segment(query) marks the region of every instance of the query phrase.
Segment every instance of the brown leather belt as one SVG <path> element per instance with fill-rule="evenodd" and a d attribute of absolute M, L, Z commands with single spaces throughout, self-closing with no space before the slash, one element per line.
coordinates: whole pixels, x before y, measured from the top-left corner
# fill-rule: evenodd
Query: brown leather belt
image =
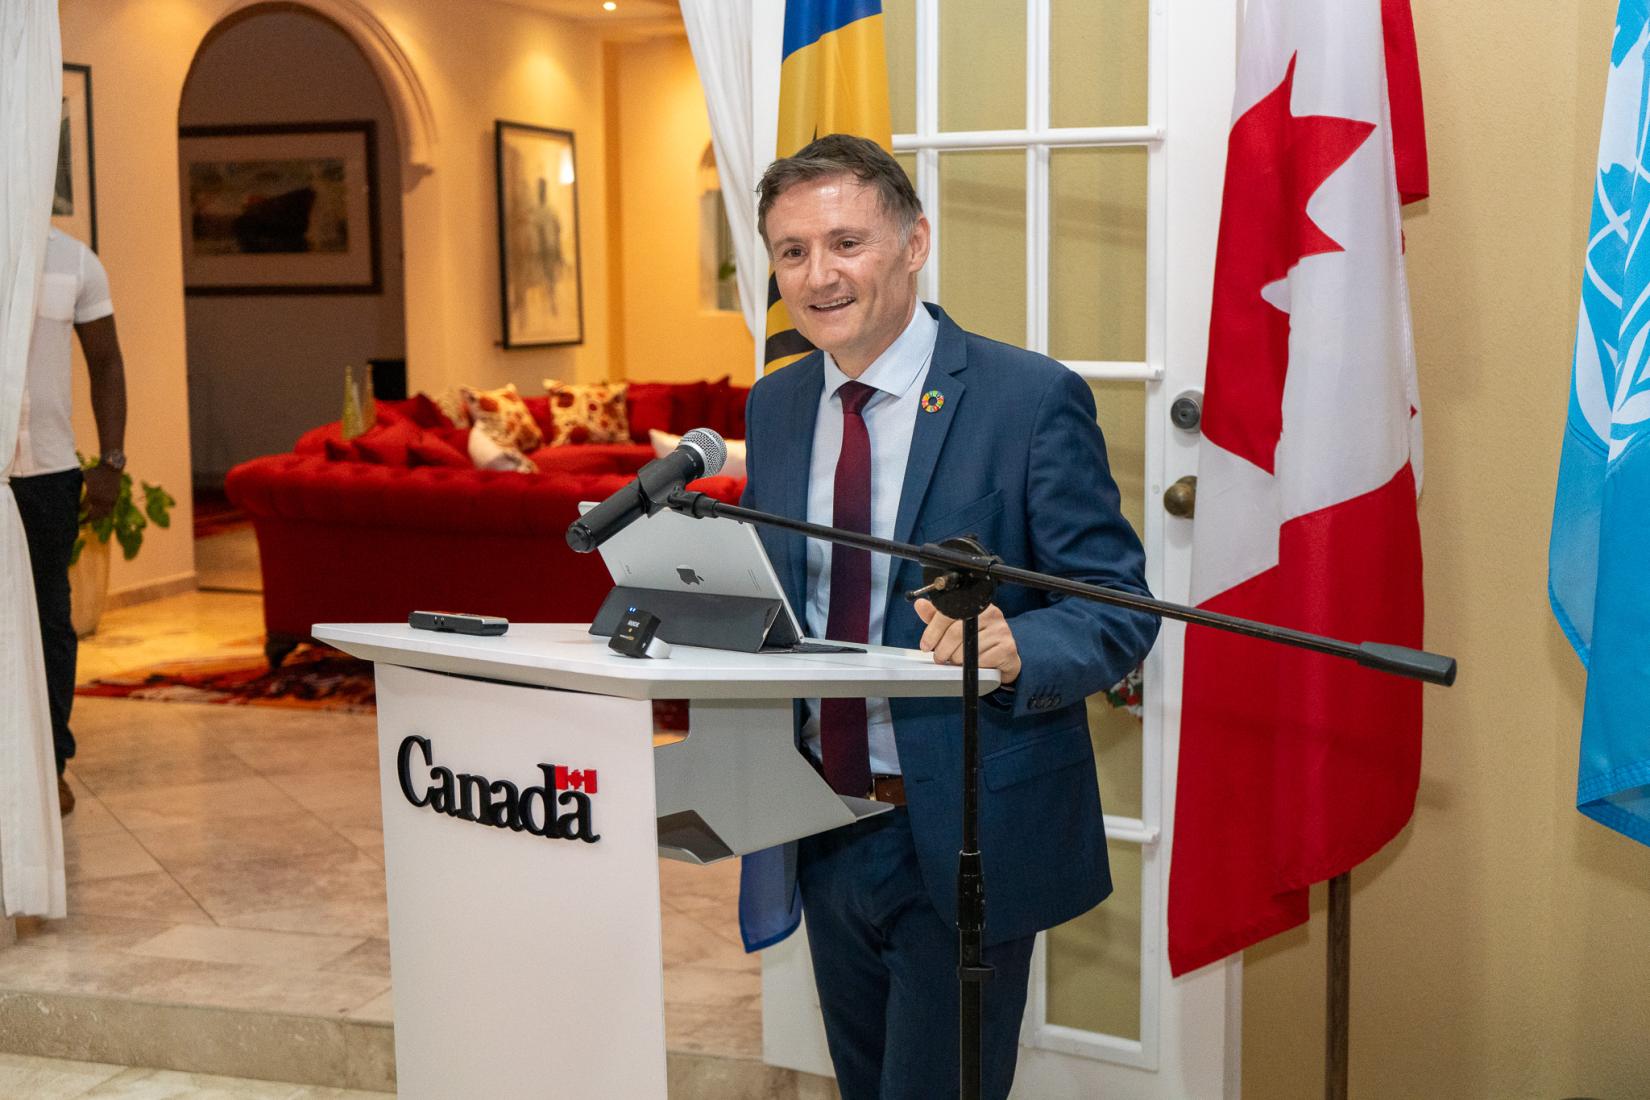
<path fill-rule="evenodd" d="M 903 775 L 881 775 L 872 777 L 872 784 L 868 797 L 874 801 L 899 806 L 907 805 Z"/>

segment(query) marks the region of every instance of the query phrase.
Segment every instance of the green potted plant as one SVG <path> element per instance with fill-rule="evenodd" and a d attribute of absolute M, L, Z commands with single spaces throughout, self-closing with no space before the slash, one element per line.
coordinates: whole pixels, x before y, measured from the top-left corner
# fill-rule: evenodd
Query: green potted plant
<path fill-rule="evenodd" d="M 177 502 L 162 487 L 141 482 L 141 507 L 132 477 L 122 471 L 117 497 L 109 514 L 94 522 L 88 519 L 83 499 L 79 534 L 70 561 L 70 576 L 72 603 L 71 618 L 77 635 L 83 637 L 95 632 L 105 604 L 108 581 L 111 537 L 120 546 L 124 559 L 130 561 L 136 557 L 144 541 L 144 530 L 151 522 L 162 529 L 170 526 L 170 510 Z M 99 460 L 81 455 L 82 470 L 95 467 Z"/>

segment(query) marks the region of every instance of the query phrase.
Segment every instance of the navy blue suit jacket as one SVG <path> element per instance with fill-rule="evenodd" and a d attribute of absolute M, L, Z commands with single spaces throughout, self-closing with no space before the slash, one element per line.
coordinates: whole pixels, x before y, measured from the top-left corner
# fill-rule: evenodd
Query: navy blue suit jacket
<path fill-rule="evenodd" d="M 1010 565 L 1146 594 L 1142 545 L 1120 512 L 1090 389 L 1080 377 L 1051 359 L 963 331 L 937 307 L 927 306 L 940 325 L 932 363 L 921 389 L 944 395 L 939 412 L 918 412 L 893 539 L 920 544 L 971 533 Z M 1023 664 L 1012 693 L 996 693 L 981 706 L 981 847 L 988 897 L 985 941 L 996 943 L 1044 930 L 1087 911 L 1110 894 L 1111 885 L 1085 699 L 1122 679 L 1150 650 L 1159 623 L 1147 615 L 1004 584 L 994 599 L 1009 621 Z M 893 699 L 894 732 L 924 885 L 941 917 L 954 923 L 957 858 L 961 843 L 961 721 L 956 699 Z M 806 517 L 814 427 L 824 383 L 822 356 L 817 352 L 757 382 L 749 398 L 746 506 L 799 518 Z M 776 850 L 746 860 L 740 912 L 748 949 L 755 950 L 790 934 L 797 913 L 791 859 Z M 920 565 L 902 560 L 891 573 L 883 643 L 915 648 L 925 627 L 903 594 L 921 585 Z M 805 539 L 798 535 L 761 527 L 761 536 L 793 608 L 806 607 Z"/>

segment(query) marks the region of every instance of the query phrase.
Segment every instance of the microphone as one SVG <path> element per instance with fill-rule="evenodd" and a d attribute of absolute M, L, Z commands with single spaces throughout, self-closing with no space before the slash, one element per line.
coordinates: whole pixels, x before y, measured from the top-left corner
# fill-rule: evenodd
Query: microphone
<path fill-rule="evenodd" d="M 724 466 L 727 455 L 726 444 L 717 432 L 701 427 L 689 431 L 671 453 L 648 463 L 639 471 L 635 480 L 596 506 L 568 527 L 566 537 L 569 545 L 575 552 L 588 553 L 642 516 L 658 511 L 669 494 L 680 489 L 689 481 L 716 474 Z"/>

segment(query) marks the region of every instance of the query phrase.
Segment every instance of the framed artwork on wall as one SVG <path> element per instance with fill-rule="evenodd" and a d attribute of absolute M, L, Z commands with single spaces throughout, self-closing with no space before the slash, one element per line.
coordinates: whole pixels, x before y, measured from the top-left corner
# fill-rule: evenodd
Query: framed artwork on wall
<path fill-rule="evenodd" d="M 181 127 L 179 139 L 185 290 L 192 295 L 373 294 L 382 292 L 380 257 L 375 123 L 363 121 Z"/>
<path fill-rule="evenodd" d="M 574 133 L 500 120 L 495 123 L 495 161 L 497 192 L 502 346 L 506 349 L 582 344 L 582 289 L 578 235 Z"/>
<path fill-rule="evenodd" d="M 62 101 L 56 176 L 53 200 L 52 225 L 85 243 L 95 252 L 98 248 L 93 147 L 91 71 L 89 66 L 65 63 L 63 67 Z"/>

